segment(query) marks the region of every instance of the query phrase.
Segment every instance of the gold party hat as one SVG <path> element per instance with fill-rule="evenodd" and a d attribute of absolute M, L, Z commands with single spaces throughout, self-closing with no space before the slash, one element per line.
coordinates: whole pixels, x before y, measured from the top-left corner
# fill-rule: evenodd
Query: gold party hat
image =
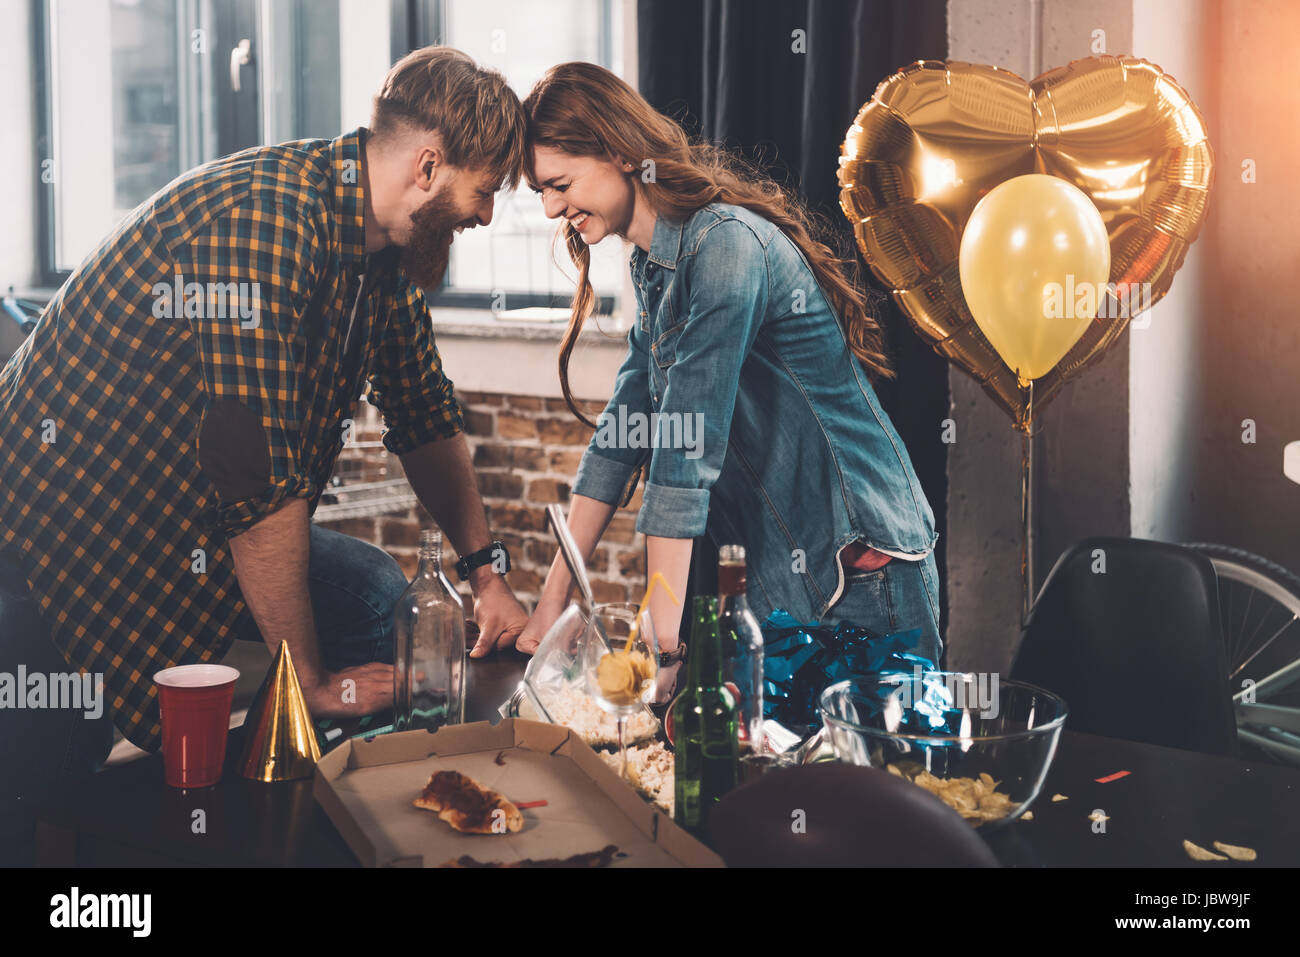
<path fill-rule="evenodd" d="M 310 777 L 321 755 L 314 726 L 301 689 L 287 644 L 282 641 L 271 670 L 253 700 L 245 720 L 245 736 L 239 771 L 244 777 L 268 783 Z"/>

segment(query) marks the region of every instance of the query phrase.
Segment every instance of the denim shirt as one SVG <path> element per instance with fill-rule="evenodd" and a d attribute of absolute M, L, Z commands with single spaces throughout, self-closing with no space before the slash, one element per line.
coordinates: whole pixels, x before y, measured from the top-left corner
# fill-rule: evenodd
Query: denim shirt
<path fill-rule="evenodd" d="M 649 468 L 636 528 L 647 535 L 686 539 L 707 531 L 716 544 L 739 543 L 747 552 L 747 595 L 759 621 L 780 606 L 800 620 L 822 620 L 844 590 L 845 576 L 838 552 L 856 539 L 902 559 L 928 555 L 937 540 L 933 516 L 903 444 L 879 401 L 802 253 L 775 224 L 741 207 L 716 203 L 701 208 L 682 223 L 658 218 L 648 253 L 636 247 L 629 261 L 639 307 L 613 393 L 581 462 L 572 491 L 606 503 L 616 503 L 632 473 L 648 454 Z"/>

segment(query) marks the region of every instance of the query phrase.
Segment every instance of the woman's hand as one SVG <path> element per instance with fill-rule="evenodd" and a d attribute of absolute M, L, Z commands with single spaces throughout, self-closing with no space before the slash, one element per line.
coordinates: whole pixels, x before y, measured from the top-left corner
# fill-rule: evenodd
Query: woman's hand
<path fill-rule="evenodd" d="M 675 695 L 680 670 L 682 666 L 682 662 L 678 661 L 670 665 L 660 668 L 656 676 L 656 686 L 653 704 L 658 705 L 664 705 L 670 702 Z"/>
<path fill-rule="evenodd" d="M 515 646 L 518 651 L 531 655 L 536 651 L 542 639 L 564 610 L 564 605 L 543 599 L 538 604 L 516 641 Z"/>

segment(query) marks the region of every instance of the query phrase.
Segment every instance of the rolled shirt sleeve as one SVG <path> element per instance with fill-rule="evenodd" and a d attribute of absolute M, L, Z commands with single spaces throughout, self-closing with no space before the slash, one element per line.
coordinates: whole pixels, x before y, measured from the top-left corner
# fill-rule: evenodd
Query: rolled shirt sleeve
<path fill-rule="evenodd" d="M 399 292 L 379 349 L 375 369 L 369 377 L 369 399 L 381 411 L 385 426 L 381 441 L 393 454 L 405 454 L 427 443 L 452 437 L 464 430 L 463 412 L 455 396 L 452 381 L 445 375 L 434 337 L 431 318 L 423 292 L 403 277 L 404 286 Z"/>
<path fill-rule="evenodd" d="M 658 438 L 653 451 L 637 529 L 647 535 L 686 539 L 702 534 L 707 526 L 710 493 L 725 460 L 742 365 L 756 339 L 767 305 L 769 283 L 765 250 L 749 226 L 736 220 L 723 220 L 704 233 L 696 254 L 682 258 L 676 282 L 686 282 L 687 314 L 672 346 L 674 359 L 665 372 L 666 384 L 657 422 Z M 682 447 L 688 434 L 699 445 L 695 448 Z"/>
<path fill-rule="evenodd" d="M 648 417 L 651 409 L 649 392 L 648 351 L 645 344 L 645 335 L 634 321 L 628 336 L 628 351 L 616 376 L 614 392 L 597 422 L 598 427 L 582 457 L 572 492 L 609 504 L 619 504 L 631 476 L 646 458 L 649 449 L 629 447 L 621 441 L 614 424 L 620 421 L 620 407 L 624 408 L 623 419 L 635 412 Z"/>
<path fill-rule="evenodd" d="M 206 398 L 197 437 L 199 468 L 215 489 L 216 503 L 205 516 L 211 530 L 229 537 L 249 528 L 287 498 L 313 498 L 316 484 L 302 465 L 299 387 L 307 343 L 303 322 L 325 253 L 312 221 L 268 202 L 233 206 L 195 230 L 176 258 L 176 286 L 184 295 L 168 294 L 178 313 L 177 320 L 187 322 L 195 336 Z"/>

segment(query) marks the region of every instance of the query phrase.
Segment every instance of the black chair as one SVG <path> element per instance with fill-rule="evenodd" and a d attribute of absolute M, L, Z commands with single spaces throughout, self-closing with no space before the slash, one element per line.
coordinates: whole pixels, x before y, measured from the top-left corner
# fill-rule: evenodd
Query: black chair
<path fill-rule="evenodd" d="M 1216 574 L 1208 558 L 1174 544 L 1126 538 L 1092 538 L 1077 543 L 1058 559 L 1031 609 L 1010 675 L 1061 695 L 1070 707 L 1067 729 L 1195 751 L 1236 755 L 1237 737 L 1222 639 Z"/>
<path fill-rule="evenodd" d="M 713 809 L 709 828 L 712 846 L 730 867 L 869 867 L 887 869 L 906 867 L 998 867 L 998 860 L 978 832 L 936 796 L 902 778 L 877 769 L 832 762 L 773 770 L 725 796 Z"/>

